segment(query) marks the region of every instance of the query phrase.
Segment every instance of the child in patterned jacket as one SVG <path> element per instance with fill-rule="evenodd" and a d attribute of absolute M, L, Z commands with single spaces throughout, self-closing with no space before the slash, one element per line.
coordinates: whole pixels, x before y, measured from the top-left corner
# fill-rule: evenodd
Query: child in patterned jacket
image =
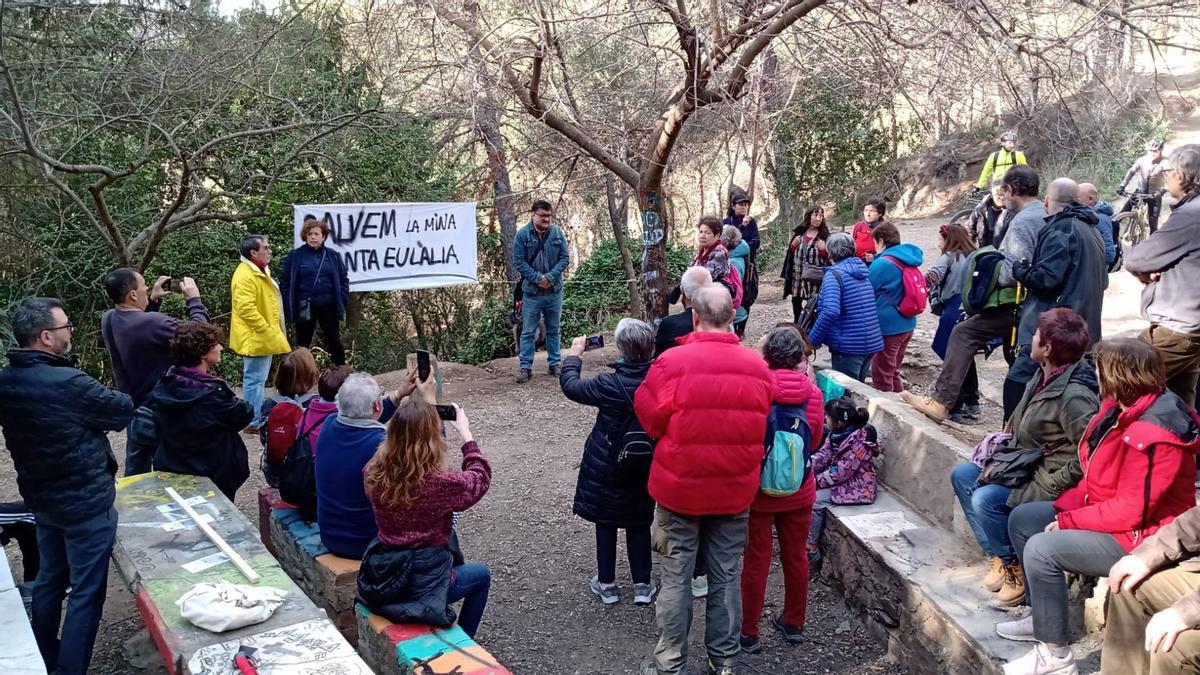
<path fill-rule="evenodd" d="M 807 545 L 810 561 L 814 563 L 820 559 L 819 540 L 823 527 L 826 508 L 831 505 L 869 504 L 874 502 L 877 492 L 875 459 L 881 452 L 877 442 L 877 431 L 868 423 L 869 415 L 865 409 L 857 406 L 849 399 L 844 397 L 831 400 L 825 405 L 826 419 L 829 431 L 821 448 L 813 457 L 813 471 L 815 475 L 817 493 Z"/>

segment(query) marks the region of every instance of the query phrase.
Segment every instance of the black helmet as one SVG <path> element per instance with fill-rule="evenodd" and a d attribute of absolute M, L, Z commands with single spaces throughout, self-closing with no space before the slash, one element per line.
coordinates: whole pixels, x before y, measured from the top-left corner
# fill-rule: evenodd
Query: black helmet
<path fill-rule="evenodd" d="M 1002 143 L 1011 141 L 1014 142 L 1018 139 L 1015 132 L 1010 130 L 1005 132 L 1000 136 L 1000 140 Z"/>
<path fill-rule="evenodd" d="M 1162 138 L 1155 137 L 1147 141 L 1145 145 L 1145 150 L 1149 152 L 1161 150 L 1163 148 L 1164 142 Z"/>

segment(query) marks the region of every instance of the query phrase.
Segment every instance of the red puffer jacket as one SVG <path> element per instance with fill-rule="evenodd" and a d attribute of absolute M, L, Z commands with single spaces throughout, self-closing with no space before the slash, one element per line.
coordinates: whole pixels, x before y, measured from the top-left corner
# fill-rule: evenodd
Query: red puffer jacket
<path fill-rule="evenodd" d="M 1129 408 L 1122 411 L 1113 399 L 1106 398 L 1084 435 L 1079 450 L 1084 475 L 1079 484 L 1063 493 L 1054 503 L 1060 528 L 1086 530 L 1111 533 L 1126 551 L 1130 551 L 1149 536 L 1195 504 L 1196 453 L 1200 450 L 1200 418 L 1173 392 L 1145 395 Z"/>
<path fill-rule="evenodd" d="M 824 428 L 824 404 L 822 392 L 802 371 L 788 370 L 771 370 L 774 380 L 773 403 L 783 405 L 804 405 L 811 434 L 810 452 L 815 455 L 817 450 L 821 445 Z M 768 513 L 792 511 L 811 507 L 815 500 L 816 493 L 815 476 L 811 475 L 796 493 L 785 497 L 771 497 L 759 491 L 751 507 L 753 511 Z"/>
<path fill-rule="evenodd" d="M 657 440 L 648 485 L 651 496 L 667 510 L 689 516 L 737 514 L 748 509 L 757 493 L 764 450 L 763 442 L 773 389 L 772 376 L 760 354 L 741 346 L 733 333 L 695 332 L 680 339 L 681 346 L 664 352 L 654 363 L 635 396 L 635 411 L 645 431 Z"/>

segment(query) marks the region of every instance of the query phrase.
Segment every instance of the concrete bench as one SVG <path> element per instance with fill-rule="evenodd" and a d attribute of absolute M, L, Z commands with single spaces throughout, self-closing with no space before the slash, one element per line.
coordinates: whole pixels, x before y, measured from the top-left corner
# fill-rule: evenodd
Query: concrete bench
<path fill-rule="evenodd" d="M 393 624 L 383 617 L 373 614 L 362 604 L 356 604 L 356 610 L 359 636 L 359 651 L 370 666 L 380 675 L 404 675 L 428 673 L 453 673 L 457 675 L 511 675 L 511 672 L 457 626 L 441 628 L 417 624 Z"/>
<path fill-rule="evenodd" d="M 7 557 L 0 549 L 0 671 L 7 675 L 43 675 L 47 672 L 35 639 L 22 599 L 12 576 Z"/>
<path fill-rule="evenodd" d="M 354 644 L 358 643 L 358 631 L 354 607 L 357 590 L 357 579 L 360 561 L 342 558 L 330 553 L 321 541 L 318 524 L 306 521 L 299 510 L 286 503 L 277 503 L 271 509 L 269 527 L 269 539 L 281 566 L 317 605 L 325 609 L 333 623 L 347 640 Z"/>
<path fill-rule="evenodd" d="M 112 556 L 135 597 L 136 603 L 171 675 L 229 673 L 239 646 L 256 647 L 262 672 L 335 672 L 341 675 L 368 675 L 372 672 L 327 617 L 286 574 L 267 550 L 250 521 L 205 478 L 167 473 L 149 473 L 123 478 L 117 488 L 118 534 Z M 266 622 L 218 634 L 197 627 L 182 617 L 176 601 L 196 583 L 226 581 L 236 584 L 250 584 L 239 570 L 222 555 L 164 491 L 167 486 L 174 488 L 203 517 L 212 517 L 211 525 L 261 578 L 258 585 L 285 590 L 287 597 Z"/>
<path fill-rule="evenodd" d="M 270 537 L 271 512 L 273 508 L 295 508 L 280 497 L 278 489 L 269 486 L 265 486 L 258 491 L 258 527 L 260 540 L 272 554 L 278 556 Z"/>

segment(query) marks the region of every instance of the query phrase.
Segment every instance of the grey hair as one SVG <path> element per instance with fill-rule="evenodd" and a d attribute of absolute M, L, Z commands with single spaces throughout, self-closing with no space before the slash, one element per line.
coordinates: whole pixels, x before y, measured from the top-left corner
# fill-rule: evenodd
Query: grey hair
<path fill-rule="evenodd" d="M 1169 159 L 1170 168 L 1179 172 L 1181 176 L 1185 195 L 1200 191 L 1200 144 L 1187 144 L 1179 147 L 1173 151 Z"/>
<path fill-rule="evenodd" d="M 655 329 L 646 322 L 632 318 L 622 318 L 614 331 L 614 338 L 620 351 L 626 363 L 646 363 L 652 360 L 655 348 Z"/>
<path fill-rule="evenodd" d="M 836 263 L 855 256 L 855 244 L 853 238 L 849 234 L 842 232 L 838 232 L 830 235 L 826 243 L 828 253 L 832 262 Z"/>
<path fill-rule="evenodd" d="M 1066 177 L 1060 177 L 1052 181 L 1047 189 L 1047 199 L 1057 204 L 1065 205 L 1075 201 L 1078 190 L 1078 183 L 1073 179 Z"/>
<path fill-rule="evenodd" d="M 687 269 L 683 274 L 680 281 L 680 288 L 683 295 L 688 298 L 693 298 L 700 288 L 713 282 L 711 273 L 705 266 L 694 266 Z"/>
<path fill-rule="evenodd" d="M 731 294 L 725 286 L 717 283 L 710 283 L 700 288 L 692 299 L 693 310 L 699 317 L 702 323 L 711 327 L 726 327 L 733 321 L 734 311 Z"/>
<path fill-rule="evenodd" d="M 22 300 L 11 309 L 10 320 L 13 335 L 19 347 L 26 348 L 33 346 L 44 331 L 55 328 L 52 310 L 56 308 L 63 309 L 63 304 L 58 298 L 42 297 L 30 297 Z"/>
<path fill-rule="evenodd" d="M 793 369 L 803 361 L 806 355 L 805 345 L 800 333 L 796 328 L 789 326 L 783 326 L 774 329 L 769 333 L 762 348 L 762 353 L 769 367 L 776 370 L 783 369 L 788 370 Z"/>
<path fill-rule="evenodd" d="M 720 243 L 728 249 L 732 251 L 742 240 L 742 233 L 735 225 L 725 225 L 722 230 L 720 238 Z"/>
<path fill-rule="evenodd" d="M 381 387 L 373 377 L 366 373 L 352 373 L 347 377 L 336 395 L 336 402 L 339 415 L 351 419 L 370 419 L 375 418 L 374 405 L 380 398 L 382 391 Z"/>

